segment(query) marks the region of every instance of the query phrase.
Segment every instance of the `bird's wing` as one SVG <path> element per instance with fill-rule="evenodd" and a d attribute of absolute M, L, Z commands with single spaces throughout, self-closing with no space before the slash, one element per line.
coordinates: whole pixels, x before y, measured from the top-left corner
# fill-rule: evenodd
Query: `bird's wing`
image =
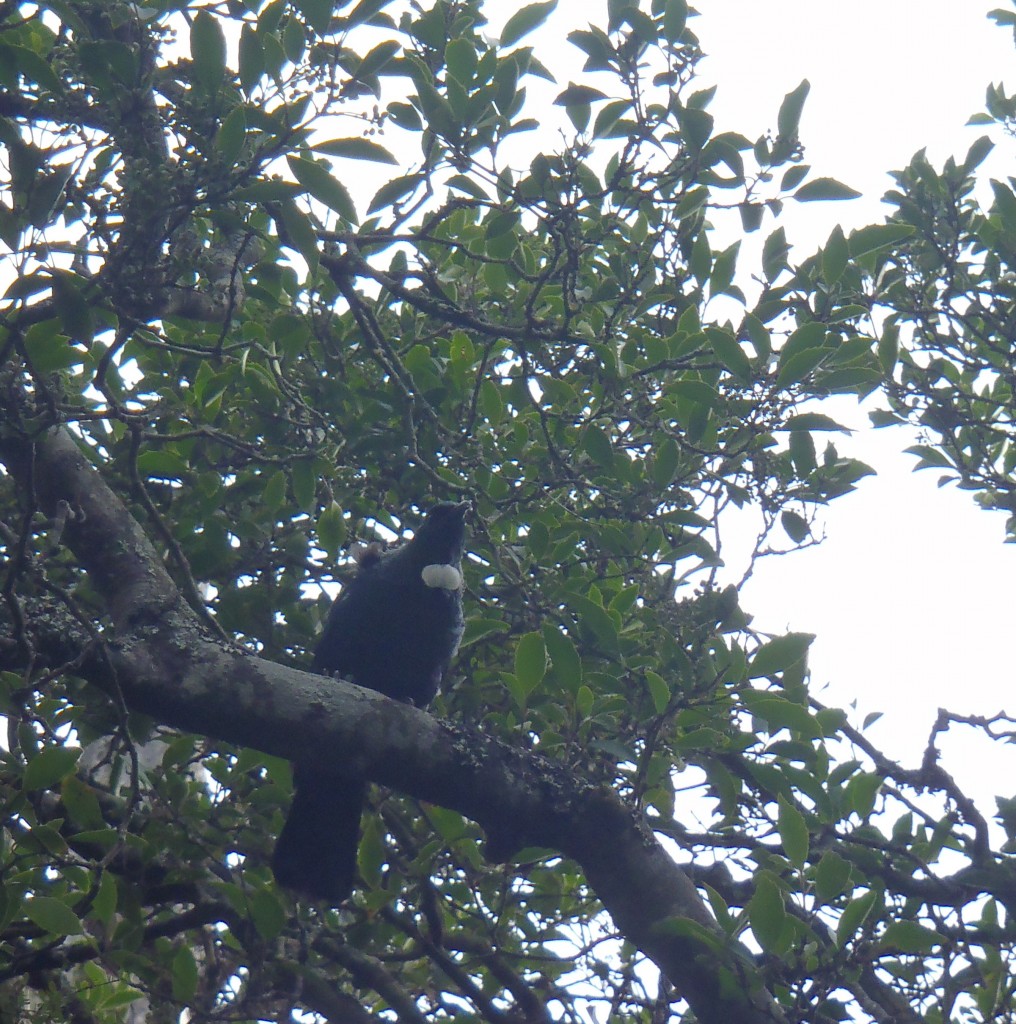
<path fill-rule="evenodd" d="M 367 578 L 375 572 L 374 568 L 362 571 L 343 587 L 330 610 L 319 642 L 315 652 L 312 668 L 315 672 L 331 674 L 349 674 L 355 670 L 359 651 L 380 626 L 385 610 L 377 607 L 376 590 L 367 584 Z"/>

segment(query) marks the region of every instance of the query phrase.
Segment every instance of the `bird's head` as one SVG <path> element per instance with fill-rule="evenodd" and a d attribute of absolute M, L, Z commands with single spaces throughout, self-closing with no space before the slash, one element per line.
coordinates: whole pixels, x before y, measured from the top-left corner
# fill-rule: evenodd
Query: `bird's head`
<path fill-rule="evenodd" d="M 455 503 L 442 503 L 433 507 L 415 534 L 410 544 L 417 562 L 424 565 L 439 564 L 456 566 L 461 561 L 465 535 L 465 516 L 470 508 L 469 502 Z"/>

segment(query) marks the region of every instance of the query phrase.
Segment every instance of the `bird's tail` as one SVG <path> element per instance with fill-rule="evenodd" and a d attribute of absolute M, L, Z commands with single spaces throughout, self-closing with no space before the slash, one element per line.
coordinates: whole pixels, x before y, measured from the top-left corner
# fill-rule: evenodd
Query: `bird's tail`
<path fill-rule="evenodd" d="M 366 792 L 366 780 L 354 776 L 334 774 L 294 764 L 295 793 L 288 817 L 276 843 L 272 863 L 273 872 L 278 883 L 304 896 L 338 905 L 351 894 L 355 877 L 360 823 Z"/>

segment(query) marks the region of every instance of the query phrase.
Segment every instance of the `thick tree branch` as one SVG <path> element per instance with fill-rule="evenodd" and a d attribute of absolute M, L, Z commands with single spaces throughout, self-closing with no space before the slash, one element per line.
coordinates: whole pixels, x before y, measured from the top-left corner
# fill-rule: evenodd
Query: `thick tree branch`
<path fill-rule="evenodd" d="M 544 758 L 389 700 L 378 693 L 262 660 L 210 637 L 186 605 L 139 526 L 66 430 L 57 428 L 33 440 L 9 439 L 0 442 L 0 457 L 19 481 L 34 477 L 37 499 L 45 512 L 66 500 L 77 512 L 64 537 L 107 602 L 115 628 L 104 650 L 84 659 L 79 673 L 122 697 L 127 706 L 175 727 L 283 756 L 332 764 L 340 757 L 368 777 L 406 793 L 457 810 L 479 823 L 489 836 L 488 856 L 502 860 L 526 845 L 551 847 L 576 860 L 619 929 L 659 966 L 704 1023 L 753 1024 L 783 1020 L 780 1010 L 752 979 L 752 965 L 718 929 L 689 878 L 664 850 L 639 815 L 619 802 L 612 792 L 570 775 Z"/>

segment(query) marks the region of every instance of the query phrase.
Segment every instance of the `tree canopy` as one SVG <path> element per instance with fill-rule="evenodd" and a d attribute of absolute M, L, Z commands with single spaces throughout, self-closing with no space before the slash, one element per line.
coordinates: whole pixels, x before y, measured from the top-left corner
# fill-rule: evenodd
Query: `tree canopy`
<path fill-rule="evenodd" d="M 0 1007 L 10 1019 L 262 1021 L 310 1011 L 329 1021 L 1014 1021 L 1015 799 L 985 810 L 954 782 L 937 739 L 961 721 L 992 742 L 1012 742 L 1013 718 L 973 719 L 942 710 L 921 763 L 899 764 L 843 709 L 822 706 L 808 687 L 809 634 L 763 635 L 721 569 L 733 510 L 751 509 L 759 526 L 751 563 L 812 543 L 815 513 L 868 475 L 823 401 L 831 395 L 880 396 L 876 423 L 911 421 L 923 431 L 917 457 L 1016 522 L 1015 181 L 976 182 L 990 137 L 938 169 L 921 153 L 898 175 L 887 222 L 833 235 L 817 254 L 799 258 L 779 220 L 785 204 L 851 198 L 847 185 L 811 173 L 798 127 L 809 84 L 790 91 L 760 139 L 717 126 L 695 72 L 701 53 L 686 0 L 610 0 L 601 19 L 569 27 L 577 71 L 562 76 L 544 36 L 555 0 L 523 6 L 493 27 L 483 0 L 44 1 L 0 4 L 0 133 L 5 149 L 0 319 L 0 710 L 8 726 L 0 766 Z M 406 537 L 436 501 L 472 501 L 465 571 L 466 635 L 444 691 L 428 713 L 305 671 L 331 595 L 352 570 L 352 543 Z M 358 766 L 374 781 L 354 897 L 339 909 L 297 900 L 274 884 L 267 862 L 292 792 L 290 757 Z M 1012 132 L 1016 100 L 993 85 L 981 123 Z M 761 257 L 741 258 L 741 239 L 762 232 Z"/>

